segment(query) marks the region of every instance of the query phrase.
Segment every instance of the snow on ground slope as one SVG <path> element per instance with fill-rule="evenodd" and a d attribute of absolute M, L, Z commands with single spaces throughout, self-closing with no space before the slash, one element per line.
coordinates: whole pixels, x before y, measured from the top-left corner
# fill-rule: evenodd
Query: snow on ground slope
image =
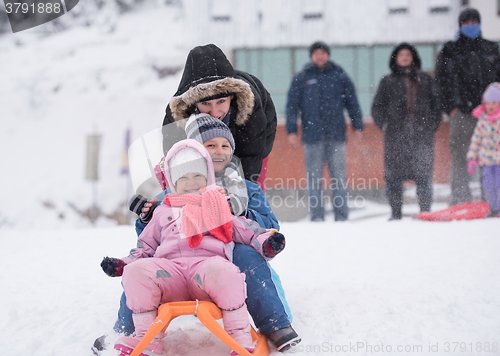
<path fill-rule="evenodd" d="M 281 228 L 287 238 L 287 249 L 271 263 L 282 278 L 295 319 L 293 324 L 303 338 L 302 345 L 295 351 L 297 355 L 337 354 L 342 355 L 402 354 L 417 355 L 477 355 L 499 353 L 484 353 L 485 348 L 492 349 L 500 340 L 500 269 L 498 228 L 500 219 L 439 223 L 418 221 L 407 218 L 402 221 L 387 222 L 385 216 L 362 221 L 342 223 L 284 223 Z M 2 259 L 0 282 L 2 286 L 0 317 L 0 355 L 66 355 L 79 356 L 90 355 L 89 348 L 96 337 L 108 332 L 111 342 L 118 338 L 111 330 L 115 317 L 121 292 L 120 279 L 107 277 L 98 266 L 103 256 L 123 257 L 134 246 L 136 238 L 132 226 L 111 228 L 43 230 L 2 229 L 0 241 L 7 248 Z M 226 347 L 201 326 L 194 317 L 185 317 L 172 324 L 167 338 L 165 355 L 228 355 Z M 464 347 L 463 352 L 447 350 L 457 346 Z M 104 355 L 115 354 L 111 350 Z"/>
<path fill-rule="evenodd" d="M 99 204 L 108 212 L 129 195 L 126 177 L 119 176 L 125 129 L 130 126 L 133 140 L 160 126 L 166 104 L 178 85 L 180 73 L 160 80 L 153 67 L 181 67 L 189 49 L 182 43 L 188 34 L 178 16 L 168 8 L 159 7 L 120 17 L 113 33 L 107 27 L 75 28 L 51 37 L 40 37 L 26 32 L 0 37 L 0 105 L 1 109 L 0 154 L 0 242 L 4 247 L 0 268 L 0 336 L 0 356 L 90 355 L 90 347 L 96 337 L 108 332 L 111 342 L 117 338 L 112 329 L 122 289 L 119 278 L 106 277 L 98 265 L 104 255 L 123 257 L 135 243 L 136 237 L 132 226 L 114 227 L 112 221 L 98 221 L 98 228 L 92 228 L 68 208 L 68 201 L 86 209 L 92 203 L 93 187 L 84 177 L 86 135 L 97 132 L 103 135 L 100 159 L 100 180 L 97 186 Z M 272 263 L 282 278 L 295 319 L 293 324 L 303 338 L 296 355 L 383 355 L 387 354 L 450 355 L 497 355 L 500 338 L 500 272 L 498 219 L 444 223 L 431 223 L 408 219 L 387 223 L 388 206 L 368 204 L 350 215 L 357 222 L 312 224 L 306 221 L 281 224 L 288 241 L 287 249 Z M 227 350 L 192 317 L 176 320 L 169 331 L 165 355 L 227 355 Z M 417 213 L 417 207 L 404 205 L 404 213 Z M 67 216 L 62 220 L 57 217 L 61 212 Z M 366 214 L 379 216 L 367 219 Z"/>
<path fill-rule="evenodd" d="M 113 33 L 98 27 L 77 27 L 49 37 L 43 37 L 27 32 L 0 36 L 0 79 L 0 100 L 2 129 L 0 133 L 0 166 L 2 170 L 0 190 L 0 199 L 13 203 L 0 208 L 0 225 L 31 227 L 60 227 L 89 226 L 88 222 L 82 221 L 66 204 L 71 203 L 82 209 L 89 208 L 94 201 L 94 188 L 91 182 L 85 180 L 86 140 L 88 134 L 102 134 L 99 158 L 99 181 L 97 185 L 97 202 L 108 214 L 132 194 L 126 178 L 119 175 L 125 144 L 125 130 L 130 127 L 133 140 L 148 132 L 161 126 L 166 105 L 177 88 L 181 72 L 162 78 L 154 68 L 169 68 L 173 70 L 182 68 L 188 49 L 179 44 L 183 28 L 176 12 L 170 7 L 157 7 L 122 16 Z M 44 205 L 54 206 L 50 209 L 39 209 Z M 63 213 L 66 219 L 57 218 Z"/>

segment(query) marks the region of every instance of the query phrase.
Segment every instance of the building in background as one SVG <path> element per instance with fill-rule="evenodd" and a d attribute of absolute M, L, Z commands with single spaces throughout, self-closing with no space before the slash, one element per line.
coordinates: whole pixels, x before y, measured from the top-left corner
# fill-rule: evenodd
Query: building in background
<path fill-rule="evenodd" d="M 188 47 L 214 42 L 227 53 L 236 68 L 253 74 L 260 78 L 273 97 L 280 122 L 282 125 L 285 109 L 287 92 L 292 78 L 309 60 L 308 45 L 319 39 L 331 46 L 331 59 L 344 68 L 355 84 L 366 125 L 365 139 L 361 148 L 348 145 L 348 174 L 353 185 L 361 181 L 383 185 L 383 134 L 371 123 L 370 108 L 380 79 L 390 72 L 388 64 L 390 55 L 395 45 L 401 42 L 410 42 L 416 47 L 421 57 L 423 70 L 433 74 L 436 57 L 444 42 L 452 39 L 458 29 L 458 16 L 463 5 L 471 5 L 481 12 L 483 37 L 500 43 L 500 0 L 264 0 L 241 1 L 227 0 L 182 0 L 183 14 L 190 30 Z M 302 153 L 291 150 L 286 143 L 284 129 L 280 124 L 269 167 L 270 187 L 277 186 L 291 177 L 296 183 L 305 176 Z M 434 182 L 447 184 L 450 159 L 448 149 L 448 126 L 445 119 L 436 136 Z M 304 184 L 297 186 L 289 180 L 283 185 L 291 189 L 304 188 Z M 282 157 L 294 157 L 293 161 Z"/>
<path fill-rule="evenodd" d="M 395 44 L 405 41 L 414 44 L 422 57 L 423 70 L 433 73 L 435 58 L 443 43 L 452 39 L 458 28 L 457 18 L 461 7 L 466 4 L 477 7 L 483 18 L 483 37 L 500 42 L 500 0 L 348 0 L 262 0 L 244 1 L 222 0 L 183 0 L 184 15 L 190 29 L 191 46 L 213 42 L 217 38 L 217 43 L 228 55 L 232 53 L 232 60 L 236 68 L 253 73 L 261 79 L 272 94 L 279 116 L 284 114 L 285 97 L 291 78 L 309 60 L 307 48 L 314 41 L 321 40 L 332 46 L 331 58 L 345 69 L 355 83 L 364 114 L 368 115 L 375 88 L 382 76 L 389 73 L 388 58 Z"/>

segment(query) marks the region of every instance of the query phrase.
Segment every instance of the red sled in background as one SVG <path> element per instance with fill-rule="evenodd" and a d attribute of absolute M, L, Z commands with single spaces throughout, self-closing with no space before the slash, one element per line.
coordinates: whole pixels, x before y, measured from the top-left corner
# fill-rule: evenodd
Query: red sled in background
<path fill-rule="evenodd" d="M 489 211 L 489 206 L 487 202 L 481 201 L 467 202 L 454 205 L 446 209 L 431 213 L 427 212 L 423 212 L 416 215 L 416 218 L 423 220 L 430 221 L 441 221 L 464 220 L 468 220 L 485 218 Z"/>

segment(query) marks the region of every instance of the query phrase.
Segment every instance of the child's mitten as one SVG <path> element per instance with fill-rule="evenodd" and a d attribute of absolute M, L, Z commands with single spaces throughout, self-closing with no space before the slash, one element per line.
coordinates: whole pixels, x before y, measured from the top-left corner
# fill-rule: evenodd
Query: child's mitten
<path fill-rule="evenodd" d="M 284 235 L 275 230 L 274 230 L 273 234 L 266 240 L 264 241 L 263 246 L 262 245 L 264 255 L 268 258 L 273 258 L 285 248 L 285 244 L 286 244 Z"/>
<path fill-rule="evenodd" d="M 472 159 L 471 158 L 468 162 L 468 166 L 467 164 L 469 174 L 473 175 L 474 173 L 475 175 L 476 170 L 479 165 L 477 161 L 478 160 Z"/>
<path fill-rule="evenodd" d="M 120 259 L 108 257 L 104 257 L 101 263 L 101 266 L 103 270 L 108 276 L 113 277 L 122 276 L 124 267 L 125 265 L 124 261 Z"/>
<path fill-rule="evenodd" d="M 158 206 L 158 202 L 157 198 L 149 200 L 139 194 L 137 195 L 133 195 L 129 201 L 128 205 L 130 211 L 136 213 L 141 221 L 147 224 L 151 219 L 154 209 Z M 152 205 L 149 207 L 144 206 L 148 203 Z M 147 209 L 147 211 L 143 210 Z"/>

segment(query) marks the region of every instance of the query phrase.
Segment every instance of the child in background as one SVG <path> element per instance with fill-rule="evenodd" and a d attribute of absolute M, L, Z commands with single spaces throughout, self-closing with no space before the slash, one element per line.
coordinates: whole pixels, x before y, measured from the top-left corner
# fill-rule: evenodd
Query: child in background
<path fill-rule="evenodd" d="M 172 193 L 165 196 L 163 203 L 156 208 L 150 223 L 144 229 L 139 238 L 138 248 L 132 250 L 128 257 L 120 259 L 106 257 L 100 265 L 109 276 L 123 276 L 122 282 L 127 296 L 127 306 L 134 312 L 135 336 L 119 338 L 114 349 L 121 351 L 120 355 L 130 355 L 157 316 L 157 308 L 162 303 L 195 299 L 214 301 L 222 310 L 224 328 L 230 335 L 250 352 L 254 350 L 247 310 L 245 303 L 246 295 L 245 275 L 231 262 L 234 241 L 252 246 L 267 259 L 271 259 L 283 249 L 285 244 L 283 235 L 274 230 L 267 230 L 250 220 L 232 215 L 225 197 L 216 186 L 212 160 L 204 147 L 194 140 L 184 140 L 175 144 L 167 154 L 164 163 L 164 173 Z M 163 355 L 161 334 L 147 347 L 148 355 Z"/>
<path fill-rule="evenodd" d="M 487 216 L 500 216 L 500 83 L 494 82 L 487 87 L 483 95 L 482 104 L 475 108 L 472 113 L 478 120 L 471 141 L 467 155 L 468 163 L 468 173 L 474 174 L 478 166 L 482 166 L 482 184 L 486 199 L 490 207 L 490 211 Z"/>

